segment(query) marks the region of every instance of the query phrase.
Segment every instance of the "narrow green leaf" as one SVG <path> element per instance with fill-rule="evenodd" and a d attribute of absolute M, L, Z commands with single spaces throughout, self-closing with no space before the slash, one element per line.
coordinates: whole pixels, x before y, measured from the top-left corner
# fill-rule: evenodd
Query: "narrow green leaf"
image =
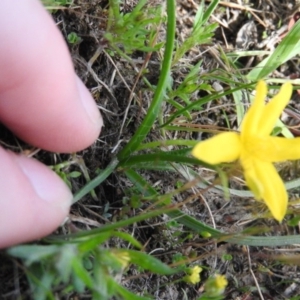
<path fill-rule="evenodd" d="M 172 115 L 161 127 L 163 127 L 169 124 L 177 117 L 181 115 L 186 111 L 191 111 L 194 107 L 198 107 L 207 103 L 211 101 L 219 99 L 223 97 L 224 96 L 229 95 L 236 91 L 243 89 L 250 88 L 248 87 L 253 87 L 253 84 L 240 84 L 238 87 L 226 90 L 224 92 L 220 93 L 215 93 L 211 95 L 206 96 L 186 106 L 185 108 L 174 113 Z"/>
<path fill-rule="evenodd" d="M 152 256 L 146 253 L 138 251 L 131 250 L 127 250 L 128 253 L 130 257 L 130 262 L 131 262 L 143 268 L 144 269 L 151 271 L 157 274 L 165 275 L 169 275 L 173 274 L 177 272 L 177 270 L 171 268 L 167 265 L 163 263 L 159 260 Z"/>
<path fill-rule="evenodd" d="M 82 253 L 87 253 L 85 252 L 91 251 L 108 240 L 111 237 L 112 233 L 110 232 L 105 232 L 92 237 L 84 241 L 81 241 L 78 246 L 78 250 Z"/>
<path fill-rule="evenodd" d="M 220 1 L 221 0 L 212 0 L 207 8 L 204 13 L 202 19 L 202 23 L 205 24 L 206 24 L 208 20 L 211 16 L 217 7 Z M 204 2 L 203 0 L 202 2 Z"/>
<path fill-rule="evenodd" d="M 139 242 L 133 237 L 131 235 L 124 232 L 119 232 L 121 231 L 117 232 L 116 231 L 112 232 L 112 235 L 116 236 L 124 240 L 129 242 L 132 245 L 137 248 L 141 249 L 142 247 L 141 243 Z"/>
<path fill-rule="evenodd" d="M 136 295 L 137 294 L 132 293 L 111 279 L 111 285 L 113 289 L 114 289 L 116 293 L 123 297 L 123 299 L 128 300 L 150 300 L 154 298 L 145 297 Z"/>
<path fill-rule="evenodd" d="M 244 110 L 243 97 L 243 92 L 240 90 L 236 90 L 238 91 L 233 92 L 233 96 L 236 107 L 237 120 L 238 126 L 240 126 L 244 116 Z"/>
<path fill-rule="evenodd" d="M 193 147 L 199 142 L 195 140 L 175 139 L 177 140 L 160 140 L 143 144 L 139 145 L 140 146 L 136 149 L 139 151 L 139 150 L 150 149 L 158 147 L 162 147 L 162 148 L 170 146 L 176 146 L 174 145 L 180 146 L 184 146 Z M 178 127 L 175 128 L 178 129 Z"/>
<path fill-rule="evenodd" d="M 253 69 L 250 71 L 246 77 L 251 81 L 257 81 L 269 75 L 281 65 L 292 58 L 300 53 L 300 22 L 298 21 L 279 44 L 269 57 L 266 58 Z"/>
<path fill-rule="evenodd" d="M 11 255 L 25 260 L 26 265 L 30 265 L 35 262 L 38 262 L 44 259 L 53 255 L 59 251 L 59 246 L 53 245 L 44 246 L 42 245 L 22 245 L 20 246 L 16 246 L 8 249 L 7 252 Z"/>
<path fill-rule="evenodd" d="M 87 237 L 96 235 L 103 232 L 107 232 L 121 228 L 124 228 L 137 222 L 139 222 L 147 219 L 152 218 L 165 213 L 173 209 L 172 207 L 165 207 L 158 210 L 152 211 L 138 215 L 135 216 L 128 219 L 123 220 L 109 224 L 104 225 L 99 228 L 92 229 L 87 231 L 83 231 L 76 233 L 69 234 L 68 237 L 70 240 L 82 237 Z M 61 242 L 62 239 L 65 240 L 65 235 L 54 235 L 47 238 L 47 241 L 52 242 Z"/>
<path fill-rule="evenodd" d="M 100 184 L 114 171 L 117 166 L 119 162 L 115 157 L 106 168 L 103 172 L 102 172 L 96 177 L 92 180 L 87 183 L 83 188 L 76 193 L 73 199 L 72 203 L 74 204 L 87 194 L 89 193 L 96 187 Z"/>
<path fill-rule="evenodd" d="M 236 244 L 254 246 L 280 246 L 289 245 L 297 243 L 300 243 L 300 235 L 278 236 L 248 236 L 243 233 L 229 234 L 224 233 L 220 231 L 202 223 L 192 217 L 185 214 L 179 210 L 174 209 L 174 210 L 165 212 L 170 218 L 175 218 L 177 222 L 183 224 L 192 230 L 200 234 L 204 231 L 210 234 L 214 237 L 226 242 Z M 131 169 L 128 169 L 124 172 L 127 176 L 141 192 L 146 196 L 153 196 L 158 195 L 157 191 L 146 182 L 138 173 Z M 192 170 L 196 175 L 196 172 L 189 168 L 189 176 L 193 175 Z M 176 165 L 176 169 L 180 171 L 180 165 Z M 186 170 L 185 168 L 181 175 L 187 174 Z M 298 184 L 300 181 L 300 179 L 298 179 Z"/>
<path fill-rule="evenodd" d="M 162 151 L 157 153 L 151 154 L 145 154 L 132 156 L 120 162 L 120 167 L 136 167 L 138 168 L 140 164 L 147 163 L 147 162 L 153 165 L 154 165 L 160 162 L 174 162 L 188 164 L 195 165 L 199 165 L 199 164 L 203 165 L 203 163 L 199 161 L 200 160 L 194 158 L 181 155 L 172 154 L 171 152 L 162 152 Z"/>
<path fill-rule="evenodd" d="M 94 284 L 93 281 L 92 277 L 89 273 L 83 266 L 80 259 L 73 258 L 72 265 L 74 272 L 78 278 L 79 279 L 81 280 L 84 285 L 91 289 L 93 289 Z"/>

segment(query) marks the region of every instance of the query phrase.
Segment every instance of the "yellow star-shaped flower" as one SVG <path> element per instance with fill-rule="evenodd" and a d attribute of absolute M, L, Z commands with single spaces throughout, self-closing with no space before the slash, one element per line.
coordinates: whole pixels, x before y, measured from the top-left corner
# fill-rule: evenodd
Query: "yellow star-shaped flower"
<path fill-rule="evenodd" d="M 238 159 L 243 167 L 245 180 L 257 200 L 263 200 L 270 210 L 274 218 L 279 221 L 283 219 L 287 210 L 288 196 L 283 182 L 272 163 L 277 162 L 300 159 L 300 138 L 293 138 L 289 139 L 281 137 L 275 137 L 270 135 L 280 115 L 290 99 L 292 92 L 292 85 L 288 83 L 283 84 L 278 94 L 273 97 L 266 105 L 265 98 L 267 94 L 267 84 L 263 81 L 259 81 L 256 88 L 256 94 L 253 103 L 245 115 L 241 126 L 241 130 L 240 134 L 233 132 L 222 133 L 197 144 L 192 151 L 192 155 L 205 162 L 213 165 L 226 162 L 231 162 Z"/>

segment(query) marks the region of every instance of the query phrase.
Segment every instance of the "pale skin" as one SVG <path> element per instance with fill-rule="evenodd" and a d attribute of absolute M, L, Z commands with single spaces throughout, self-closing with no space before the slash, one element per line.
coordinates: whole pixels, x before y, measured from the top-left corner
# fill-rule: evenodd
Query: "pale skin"
<path fill-rule="evenodd" d="M 52 19 L 42 6 L 38 0 L 24 0 L 20 1 L 0 0 L 0 121 L 24 141 L 36 147 L 55 152 L 73 152 L 82 150 L 92 144 L 98 138 L 102 124 L 101 116 L 93 98 L 80 80 L 76 77 L 67 47 L 61 35 Z M 38 161 L 0 148 L 0 248 L 34 240 L 51 233 L 62 223 L 68 214 L 72 196 L 71 192 L 55 173 Z"/>

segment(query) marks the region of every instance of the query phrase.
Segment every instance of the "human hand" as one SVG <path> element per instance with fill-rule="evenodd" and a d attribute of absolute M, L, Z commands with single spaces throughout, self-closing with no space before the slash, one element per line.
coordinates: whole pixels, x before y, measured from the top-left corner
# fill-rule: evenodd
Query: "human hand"
<path fill-rule="evenodd" d="M 61 35 L 50 16 L 44 9 L 38 0 L 25 0 L 19 1 L 1 0 L 0 5 L 0 120 L 4 124 L 19 137 L 25 141 L 35 146 L 49 151 L 62 152 L 73 152 L 81 150 L 90 145 L 99 135 L 102 124 L 102 119 L 95 103 L 88 91 L 80 80 L 75 75 L 69 53 Z M 52 232 L 62 223 L 68 213 L 72 197 L 71 193 L 67 187 L 56 174 L 36 160 L 0 149 L 0 248 L 39 238 Z"/>

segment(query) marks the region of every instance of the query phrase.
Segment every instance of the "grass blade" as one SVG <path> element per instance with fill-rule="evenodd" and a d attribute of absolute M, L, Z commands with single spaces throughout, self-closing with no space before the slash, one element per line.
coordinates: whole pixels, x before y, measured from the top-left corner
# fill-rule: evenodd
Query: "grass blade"
<path fill-rule="evenodd" d="M 254 69 L 250 71 L 246 77 L 252 81 L 256 81 L 265 77 L 271 73 L 284 63 L 300 53 L 300 22 L 298 21 L 292 28 L 277 47 L 273 53 L 259 64 Z"/>
<path fill-rule="evenodd" d="M 156 119 L 160 111 L 161 105 L 164 99 L 166 92 L 170 75 L 170 71 L 172 60 L 173 51 L 175 35 L 176 20 L 175 15 L 175 0 L 167 0 L 167 11 L 168 19 L 167 24 L 166 43 L 164 57 L 161 71 L 159 80 L 153 99 L 146 115 L 144 119 L 139 127 L 136 131 L 134 135 L 129 142 L 121 151 L 118 155 L 118 157 L 120 160 L 124 159 L 134 152 L 147 135 Z"/>
<path fill-rule="evenodd" d="M 105 170 L 100 174 L 83 187 L 83 188 L 76 193 L 72 201 L 72 204 L 76 203 L 78 201 L 87 194 L 100 184 L 114 171 L 117 166 L 119 162 L 116 158 L 112 160 Z"/>

